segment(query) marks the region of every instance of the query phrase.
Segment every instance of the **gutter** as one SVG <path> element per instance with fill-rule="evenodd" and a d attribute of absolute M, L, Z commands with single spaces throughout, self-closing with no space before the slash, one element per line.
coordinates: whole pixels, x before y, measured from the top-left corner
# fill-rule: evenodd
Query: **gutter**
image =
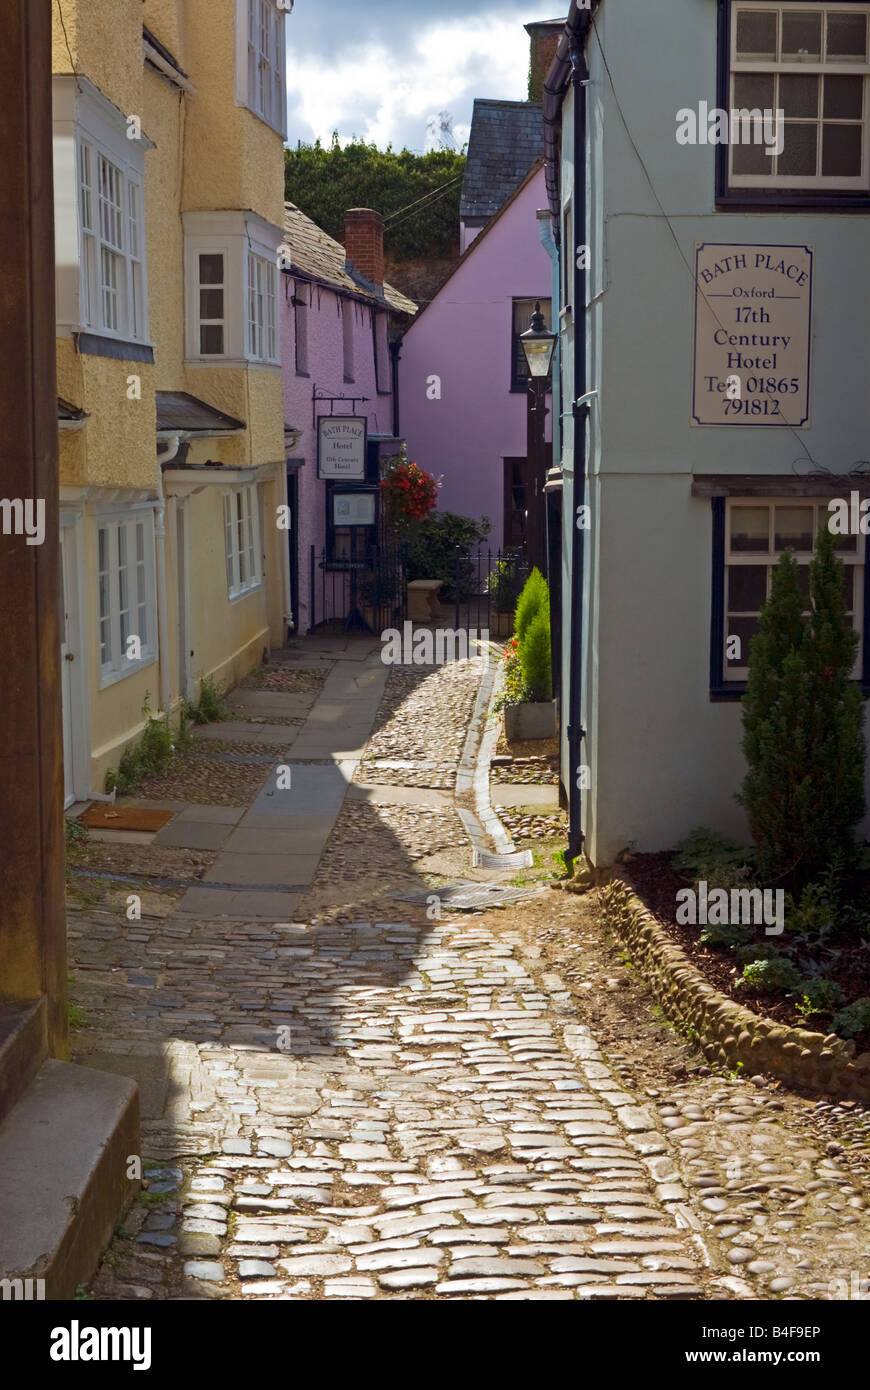
<path fill-rule="evenodd" d="M 166 505 L 163 482 L 163 465 L 176 457 L 182 442 L 180 432 L 169 439 L 169 449 L 166 455 L 162 456 L 157 471 L 157 487 L 158 497 L 155 509 L 156 576 L 158 618 L 158 653 L 160 668 L 160 707 L 168 719 L 171 696 L 169 653 L 168 613 L 165 540 L 165 515 Z"/>

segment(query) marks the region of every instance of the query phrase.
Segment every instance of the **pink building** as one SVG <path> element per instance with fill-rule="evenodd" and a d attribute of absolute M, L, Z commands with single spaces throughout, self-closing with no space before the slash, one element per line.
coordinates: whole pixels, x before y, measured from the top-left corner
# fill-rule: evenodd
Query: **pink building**
<path fill-rule="evenodd" d="M 384 281 L 383 219 L 370 209 L 350 209 L 345 220 L 345 247 L 335 241 L 289 202 L 285 206 L 285 240 L 280 249 L 282 359 L 284 367 L 285 444 L 291 524 L 288 535 L 295 630 L 300 635 L 323 622 L 347 617 L 351 607 L 351 564 L 378 541 L 378 483 L 381 460 L 400 451 L 394 389 L 396 340 L 416 310 L 416 305 Z M 330 427 L 318 426 L 319 419 L 331 417 L 351 422 Z"/>
<path fill-rule="evenodd" d="M 548 206 L 543 163 L 538 159 L 501 207 L 473 236 L 453 272 L 433 300 L 420 311 L 402 340 L 399 372 L 402 431 L 407 440 L 408 456 L 443 480 L 438 509 L 474 518 L 488 517 L 491 522 L 490 544 L 495 548 L 523 543 L 525 502 L 523 479 L 527 449 L 528 371 L 519 341 L 539 300 L 547 326 L 551 326 L 552 262 L 541 241 L 537 211 Z M 502 103 L 502 107 L 526 106 L 520 103 Z"/>

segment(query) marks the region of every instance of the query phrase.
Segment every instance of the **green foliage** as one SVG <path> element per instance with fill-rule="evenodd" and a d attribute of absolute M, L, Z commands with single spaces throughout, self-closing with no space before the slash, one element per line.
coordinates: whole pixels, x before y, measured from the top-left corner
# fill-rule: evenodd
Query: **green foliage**
<path fill-rule="evenodd" d="M 865 996 L 856 1000 L 851 1004 L 834 1014 L 832 1026 L 834 1032 L 846 1038 L 854 1037 L 870 1028 L 870 998 Z"/>
<path fill-rule="evenodd" d="M 501 614 L 512 613 L 515 609 L 524 581 L 523 558 L 521 550 L 508 548 L 492 568 L 486 582 L 486 589 L 490 596 L 494 611 Z"/>
<path fill-rule="evenodd" d="M 843 991 L 835 981 L 822 977 L 817 977 L 804 983 L 801 999 L 796 1006 L 797 1013 L 803 1018 L 818 1014 L 831 1013 L 843 1000 Z"/>
<path fill-rule="evenodd" d="M 534 567 L 525 582 L 517 602 L 514 621 L 514 630 L 521 644 L 529 626 L 543 604 L 549 601 L 546 581 L 538 568 Z"/>
<path fill-rule="evenodd" d="M 740 945 L 735 948 L 735 954 L 738 964 L 742 967 L 757 961 L 773 959 L 777 954 L 775 948 L 769 943 L 750 942 L 744 945 Z"/>
<path fill-rule="evenodd" d="M 133 795 L 146 778 L 164 770 L 173 758 L 174 746 L 171 730 L 167 718 L 157 718 L 151 715 L 149 699 L 147 694 L 143 706 L 146 722 L 142 735 L 138 743 L 127 748 L 121 757 L 117 770 L 109 769 L 106 775 L 105 788 L 107 792 L 115 791 L 121 795 Z"/>
<path fill-rule="evenodd" d="M 539 702 L 552 700 L 551 642 L 549 601 L 545 593 L 545 601 L 539 608 L 519 641 L 519 655 L 523 679 L 530 701 Z"/>
<path fill-rule="evenodd" d="M 185 701 L 182 707 L 185 720 L 198 725 L 221 721 L 227 718 L 228 713 L 224 704 L 222 693 L 213 677 L 203 676 L 200 681 L 199 696 L 195 704 Z"/>
<path fill-rule="evenodd" d="M 736 987 L 750 988 L 759 993 L 781 993 L 794 992 L 803 984 L 800 974 L 794 963 L 785 957 L 775 956 L 764 959 L 756 959 L 746 964 Z"/>
<path fill-rule="evenodd" d="M 486 538 L 491 528 L 490 520 L 485 517 L 477 521 L 448 512 L 435 511 L 414 529 L 407 544 L 407 579 L 441 579 L 445 585 L 441 595 L 449 601 L 455 601 L 458 582 L 458 597 L 464 601 L 476 591 L 476 567 L 471 558 L 471 552 Z"/>
<path fill-rule="evenodd" d="M 726 923 L 724 924 L 707 924 L 700 935 L 701 943 L 715 947 L 720 947 L 732 949 L 746 945 L 751 939 L 750 934 L 743 925 Z"/>
<path fill-rule="evenodd" d="M 345 211 L 363 206 L 381 212 L 386 220 L 385 245 L 386 254 L 396 260 L 445 258 L 458 255 L 458 236 L 460 192 L 466 162 L 464 154 L 442 148 L 421 156 L 410 151 L 379 150 L 375 144 L 355 139 L 342 147 L 336 133 L 328 146 L 317 143 L 285 148 L 285 197 L 335 239 L 343 243 Z M 412 210 L 410 205 L 426 199 Z"/>
<path fill-rule="evenodd" d="M 786 904 L 785 927 L 787 931 L 803 937 L 815 937 L 832 929 L 835 919 L 835 907 L 827 884 L 815 882 L 805 886 L 796 905 L 791 895 L 787 895 Z"/>
<path fill-rule="evenodd" d="M 857 848 L 853 826 L 864 816 L 863 775 L 864 761 L 863 702 L 859 687 L 850 679 L 859 640 L 844 612 L 844 567 L 836 554 L 833 538 L 825 525 L 819 529 L 816 552 L 810 566 L 810 618 L 803 618 L 796 560 L 785 551 L 773 573 L 770 597 L 761 610 L 759 630 L 751 642 L 748 685 L 743 701 L 743 748 L 748 768 L 738 800 L 746 809 L 757 850 L 759 876 L 766 882 L 779 882 L 798 890 L 819 876 L 833 856 L 839 856 L 846 870 L 856 863 Z"/>
<path fill-rule="evenodd" d="M 710 883 L 711 877 L 722 871 L 729 876 L 729 881 L 744 878 L 740 872 L 752 861 L 752 850 L 723 834 L 705 827 L 698 827 L 676 845 L 670 868 L 688 875 L 697 881 L 702 879 Z"/>
<path fill-rule="evenodd" d="M 78 1030 L 87 1026 L 89 1021 L 86 1012 L 75 1004 L 71 1002 L 67 1004 L 67 1019 L 69 1027 L 74 1030 Z"/>
<path fill-rule="evenodd" d="M 68 861 L 75 861 L 81 858 L 82 851 L 88 840 L 88 828 L 79 821 L 65 817 L 64 825 L 65 829 L 65 840 L 66 856 Z"/>

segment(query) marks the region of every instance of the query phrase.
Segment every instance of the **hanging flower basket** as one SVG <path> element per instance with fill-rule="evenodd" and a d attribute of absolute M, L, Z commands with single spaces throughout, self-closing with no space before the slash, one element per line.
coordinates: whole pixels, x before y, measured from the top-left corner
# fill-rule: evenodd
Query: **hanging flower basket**
<path fill-rule="evenodd" d="M 423 521 L 437 505 L 438 493 L 438 484 L 435 478 L 413 462 L 400 458 L 390 469 L 380 483 L 382 494 L 392 519 L 400 523 Z"/>

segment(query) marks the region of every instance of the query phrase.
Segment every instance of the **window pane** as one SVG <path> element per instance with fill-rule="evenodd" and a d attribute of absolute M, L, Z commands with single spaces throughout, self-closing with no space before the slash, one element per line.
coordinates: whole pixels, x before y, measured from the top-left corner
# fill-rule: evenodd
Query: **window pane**
<path fill-rule="evenodd" d="M 765 146 L 761 144 L 737 144 L 731 147 L 732 153 L 732 170 L 735 175 L 767 175 L 773 172 L 773 158 L 767 154 Z"/>
<path fill-rule="evenodd" d="M 200 318 L 210 320 L 223 318 L 224 301 L 222 288 L 216 289 L 200 289 Z"/>
<path fill-rule="evenodd" d="M 811 552 L 813 544 L 813 507 L 783 507 L 777 506 L 775 510 L 774 533 L 774 549 L 778 552 L 788 549 L 798 552 Z"/>
<path fill-rule="evenodd" d="M 808 564 L 799 564 L 797 570 L 797 585 L 799 593 L 803 602 L 804 609 L 808 611 L 810 603 L 810 576 Z"/>
<path fill-rule="evenodd" d="M 218 355 L 223 354 L 223 335 L 224 331 L 222 325 L 201 325 L 200 330 L 200 354 L 205 355 Z"/>
<path fill-rule="evenodd" d="M 729 613 L 747 613 L 757 612 L 765 601 L 768 569 L 766 565 L 742 565 L 728 567 L 728 602 L 727 607 Z"/>
<path fill-rule="evenodd" d="M 733 507 L 730 512 L 731 553 L 768 551 L 768 529 L 769 511 L 768 507 Z"/>
<path fill-rule="evenodd" d="M 840 552 L 857 552 L 857 534 L 838 535 L 834 534 L 834 548 Z M 819 508 L 818 527 L 823 528 L 828 526 L 833 514 L 825 504 Z"/>
<path fill-rule="evenodd" d="M 737 16 L 736 29 L 736 46 L 738 59 L 744 61 L 768 59 L 776 60 L 777 17 L 775 13 L 740 11 Z"/>
<path fill-rule="evenodd" d="M 774 109 L 774 74 L 736 73 L 734 77 L 734 106 L 739 109 Z M 742 138 L 754 139 L 755 133 L 754 125 L 743 131 Z"/>
<path fill-rule="evenodd" d="M 827 22 L 827 59 L 840 61 L 849 60 L 862 61 L 866 58 L 867 42 L 867 20 L 864 14 L 830 13 Z"/>
<path fill-rule="evenodd" d="M 859 76 L 826 76 L 824 86 L 824 115 L 826 119 L 861 120 L 863 115 L 863 90 L 865 78 Z"/>
<path fill-rule="evenodd" d="M 813 75 L 793 75 L 785 74 L 780 77 L 779 96 L 779 104 L 787 118 L 802 117 L 818 118 L 820 78 Z"/>
<path fill-rule="evenodd" d="M 223 254 L 200 254 L 199 259 L 199 274 L 200 284 L 207 285 L 223 285 Z"/>
<path fill-rule="evenodd" d="M 784 128 L 784 144 L 783 151 L 778 159 L 777 170 L 779 174 L 814 176 L 817 171 L 817 148 L 818 126 L 814 124 L 796 123 L 787 123 Z"/>
<path fill-rule="evenodd" d="M 758 619 L 750 617 L 738 617 L 728 619 L 726 636 L 727 640 L 737 636 L 740 646 L 729 658 L 727 654 L 728 648 L 726 644 L 726 668 L 731 669 L 748 665 L 751 638 L 758 631 Z"/>
<path fill-rule="evenodd" d="M 784 11 L 782 18 L 782 50 L 781 57 L 784 62 L 819 61 L 821 56 L 821 12 Z"/>
<path fill-rule="evenodd" d="M 851 613 L 854 607 L 854 583 L 856 567 L 851 565 L 844 566 L 843 583 L 843 588 L 845 609 L 847 613 Z"/>
<path fill-rule="evenodd" d="M 822 174 L 828 176 L 856 177 L 860 175 L 862 164 L 862 127 L 858 125 L 832 125 L 827 124 L 823 127 L 822 144 Z"/>

